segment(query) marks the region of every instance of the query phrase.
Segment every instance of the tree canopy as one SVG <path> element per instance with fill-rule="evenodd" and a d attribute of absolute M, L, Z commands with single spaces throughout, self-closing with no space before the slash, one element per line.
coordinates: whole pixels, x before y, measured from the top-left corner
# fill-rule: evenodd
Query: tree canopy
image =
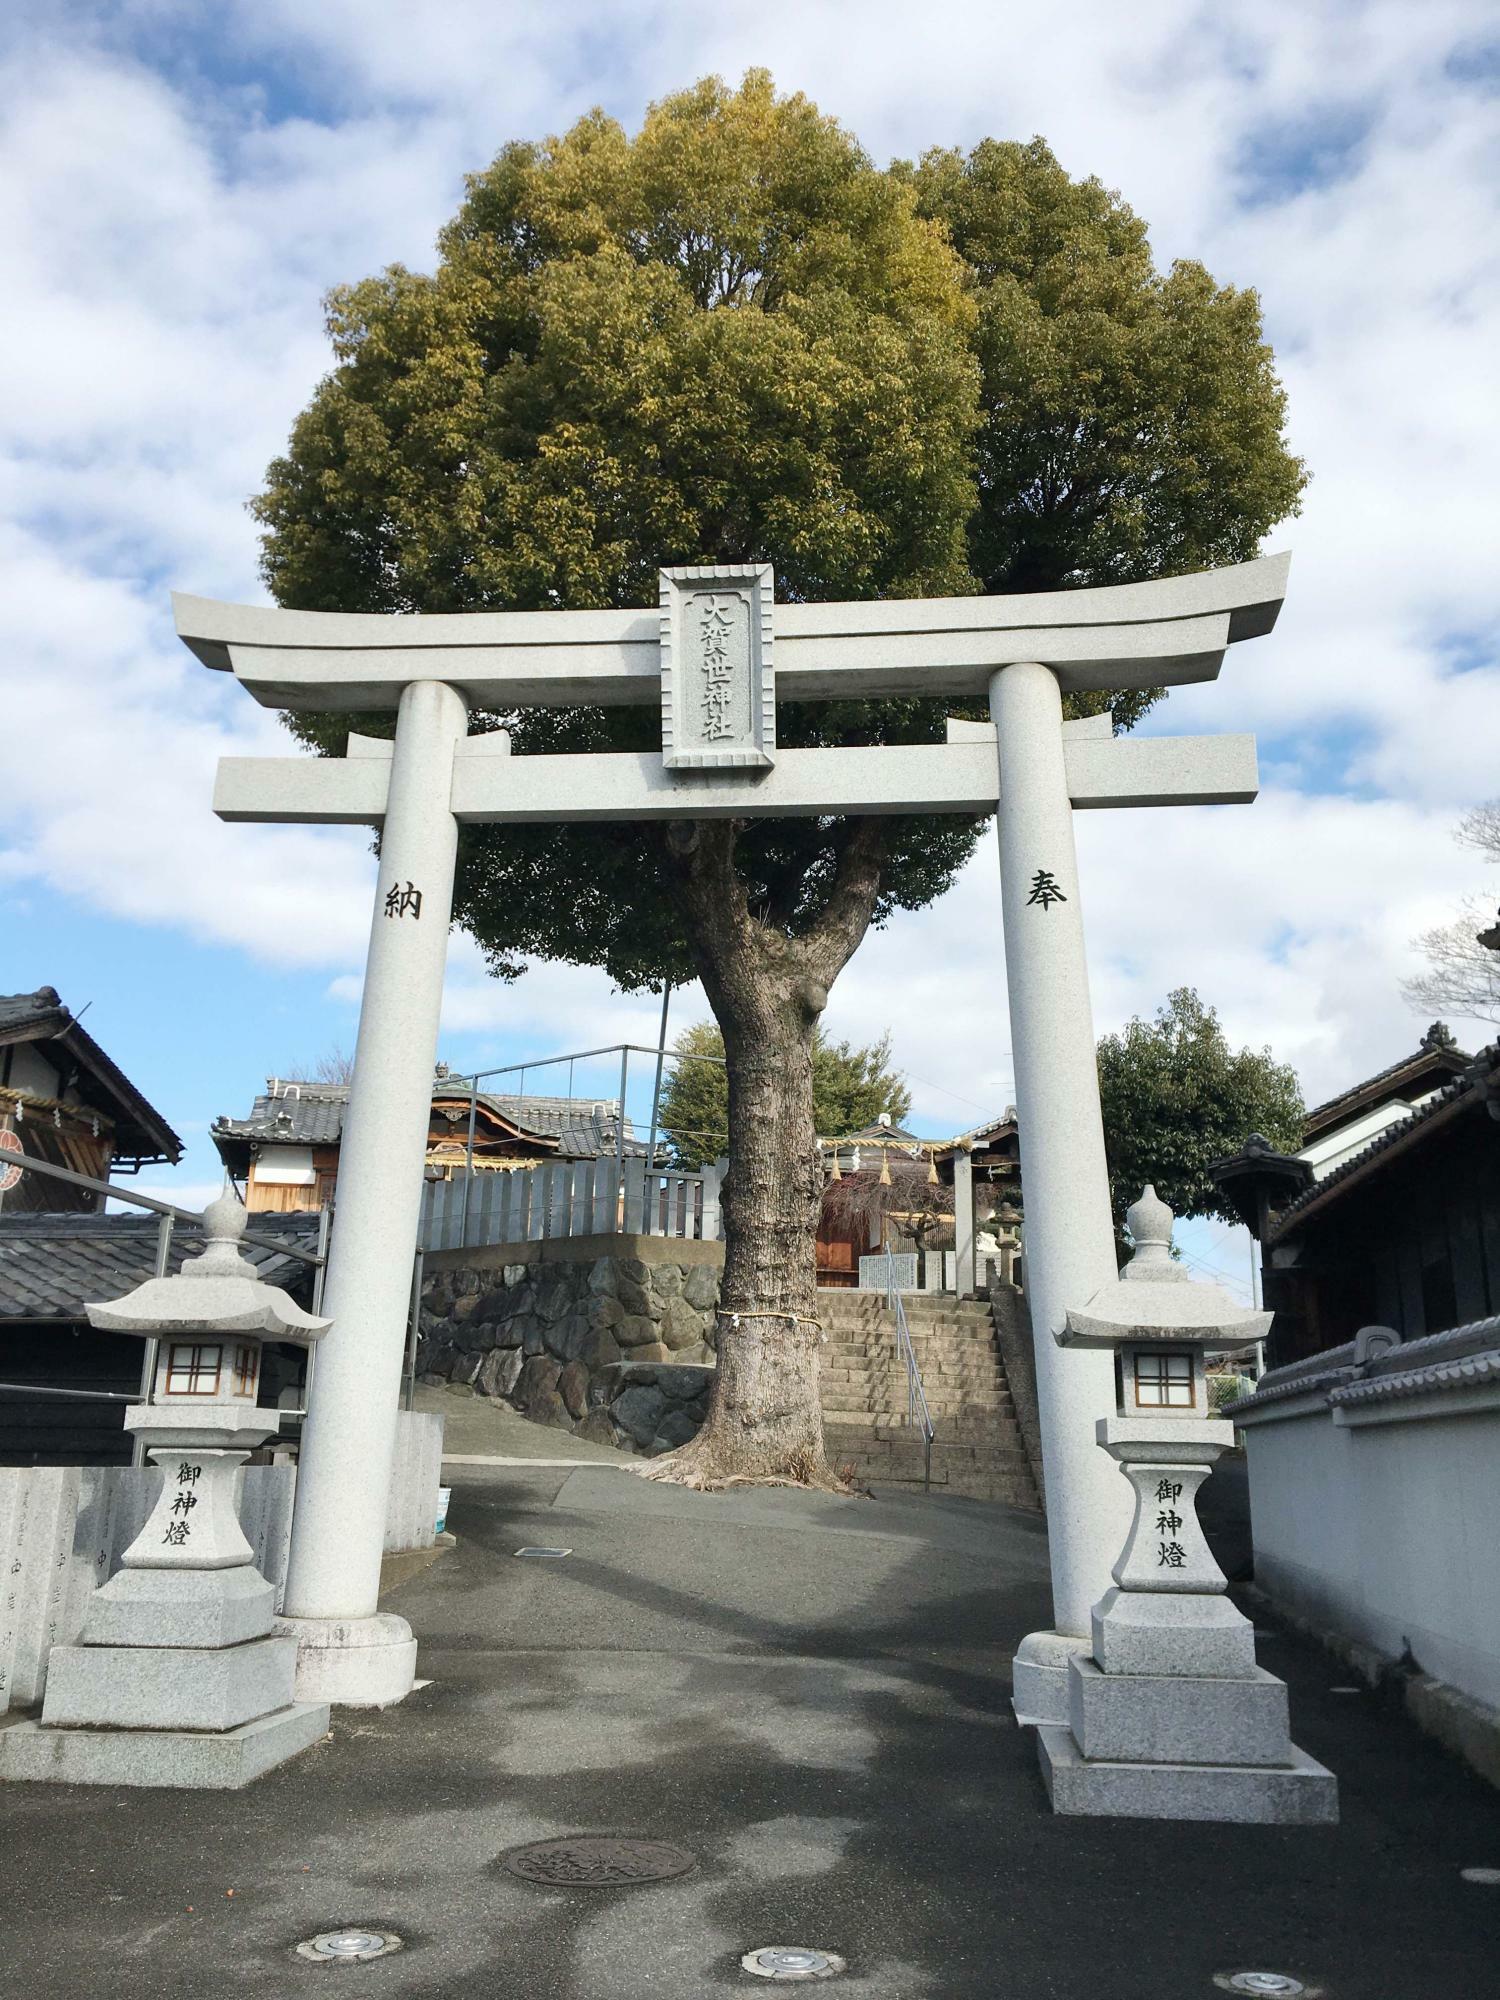
<path fill-rule="evenodd" d="M 1296 1071 L 1274 1059 L 1269 1049 L 1231 1049 L 1214 1008 L 1205 1005 L 1192 988 L 1175 989 L 1150 1023 L 1134 1017 L 1120 1034 L 1103 1036 L 1098 1045 L 1099 1080 L 1112 1203 L 1117 1229 L 1148 1181 L 1178 1217 L 1212 1215 L 1233 1223 L 1240 1217 L 1222 1200 L 1207 1171 L 1210 1162 L 1235 1152 L 1252 1132 L 1262 1133 L 1278 1151 L 1294 1152 L 1301 1146 L 1304 1106 Z"/>
<path fill-rule="evenodd" d="M 818 1030 L 814 1035 L 811 1058 L 814 1115 L 818 1133 L 823 1137 L 841 1136 L 875 1122 L 884 1111 L 898 1124 L 910 1113 L 910 1094 L 902 1077 L 890 1069 L 890 1033 L 868 1046 L 855 1048 L 847 1041 L 834 1042 Z M 728 1082 L 723 1037 L 714 1022 L 701 1022 L 681 1031 L 673 1045 L 678 1054 L 714 1058 L 718 1061 L 684 1061 L 673 1065 L 662 1091 L 660 1125 L 671 1141 L 676 1161 L 689 1170 L 723 1155 L 728 1139 Z"/>
<path fill-rule="evenodd" d="M 1303 473 L 1282 442 L 1283 404 L 1252 293 L 1220 287 L 1195 264 L 1156 273 L 1140 219 L 1097 181 L 1073 182 L 1043 145 L 987 144 L 881 170 L 838 123 L 753 70 L 736 91 L 713 78 L 654 104 L 634 137 L 597 111 L 559 138 L 510 144 L 470 184 L 429 276 L 395 267 L 330 295 L 334 361 L 256 500 L 268 587 L 282 606 L 378 612 L 650 606 L 661 566 L 769 560 L 783 601 L 870 598 L 1124 582 L 1241 558 L 1295 505 Z M 959 818 L 819 818 L 463 829 L 454 913 L 506 978 L 530 955 L 601 966 L 625 989 L 700 977 L 725 1041 L 730 1139 L 718 1368 L 706 1426 L 678 1458 L 684 1477 L 825 1477 L 812 1315 L 822 1182 L 815 1151 L 814 1031 L 832 985 L 871 924 L 938 897 L 971 852 L 981 822 Z M 777 738 L 784 747 L 942 741 L 942 701 L 779 704 Z M 574 709 L 504 717 L 516 752 L 646 749 L 660 742 L 654 711 Z M 1152 699 L 1099 693 L 1070 701 L 1072 713 L 1110 708 L 1127 727 Z M 302 719 L 305 739 L 337 749 L 359 719 Z"/>
<path fill-rule="evenodd" d="M 1073 181 L 1042 143 L 989 142 L 881 171 L 838 123 L 753 70 L 736 91 L 711 78 L 653 105 L 635 137 L 597 111 L 556 139 L 508 144 L 469 184 L 430 276 L 398 267 L 332 292 L 327 312 L 336 365 L 299 418 L 258 499 L 266 580 L 281 605 L 370 612 L 649 605 L 658 567 L 698 560 L 770 559 L 784 600 L 1003 590 L 1140 579 L 1244 557 L 1296 503 L 1303 472 L 1281 442 L 1283 406 L 1253 293 L 1219 286 L 1193 263 L 1156 272 L 1141 219 L 1096 180 Z M 602 966 L 625 988 L 691 976 L 688 929 L 655 826 L 464 828 L 456 913 L 505 977 L 529 954 Z M 850 821 L 754 821 L 738 828 L 732 862 L 749 910 L 771 933 L 797 937 L 816 923 L 841 876 Z M 880 822 L 872 921 L 928 902 L 946 888 L 974 844 L 976 823 L 935 818 Z M 943 703 L 909 701 L 780 708 L 784 745 L 942 739 Z M 653 712 L 580 710 L 509 717 L 516 751 L 649 747 L 657 735 Z M 341 749 L 348 717 L 300 725 L 308 740 Z M 1134 721 L 1150 695 L 1115 699 L 1117 723 Z"/>

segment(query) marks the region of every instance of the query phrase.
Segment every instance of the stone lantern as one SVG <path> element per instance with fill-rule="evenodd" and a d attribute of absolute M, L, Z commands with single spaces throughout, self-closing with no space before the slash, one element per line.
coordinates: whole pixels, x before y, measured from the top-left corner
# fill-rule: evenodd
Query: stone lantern
<path fill-rule="evenodd" d="M 1331 1821 L 1337 1817 L 1336 1780 L 1289 1741 L 1286 1685 L 1255 1663 L 1253 1627 L 1226 1597 L 1226 1580 L 1205 1541 L 1196 1514 L 1197 1492 L 1234 1436 L 1232 1425 L 1209 1412 L 1205 1350 L 1238 1346 L 1265 1336 L 1272 1315 L 1238 1307 L 1218 1286 L 1193 1280 L 1171 1254 L 1173 1215 L 1149 1185 L 1125 1218 L 1136 1249 L 1119 1277 L 1066 1316 L 1059 1343 L 1114 1350 L 1117 1374 L 1118 1414 L 1096 1420 L 1096 1438 L 1135 1489 L 1135 1515 L 1108 1589 L 1092 1610 L 1092 1657 L 1075 1653 L 1068 1666 L 1069 1722 L 1039 1727 L 1041 1763 L 1055 1810 L 1061 1813 L 1278 1823 Z"/>
<path fill-rule="evenodd" d="M 238 1247 L 248 1219 L 239 1199 L 227 1192 L 203 1211 L 207 1247 L 171 1277 L 149 1279 L 121 1300 L 86 1308 L 95 1328 L 154 1338 L 159 1345 L 150 1402 L 127 1409 L 124 1427 L 141 1436 L 164 1477 L 159 1498 L 117 1572 L 90 1600 L 78 1644 L 52 1649 L 41 1722 L 7 1731 L 5 1775 L 71 1782 L 235 1788 L 300 1751 L 328 1730 L 328 1707 L 293 1701 L 297 1640 L 273 1633 L 274 1589 L 259 1573 L 237 1516 L 235 1479 L 249 1452 L 276 1429 L 276 1412 L 256 1407 L 264 1340 L 311 1345 L 332 1325 L 306 1313 L 282 1290 L 263 1281 Z"/>

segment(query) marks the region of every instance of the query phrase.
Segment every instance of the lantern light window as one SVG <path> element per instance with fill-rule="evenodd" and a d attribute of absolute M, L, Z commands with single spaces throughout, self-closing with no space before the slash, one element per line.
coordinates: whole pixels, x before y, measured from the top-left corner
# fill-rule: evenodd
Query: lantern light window
<path fill-rule="evenodd" d="M 1140 1408 L 1192 1408 L 1195 1402 L 1192 1355 L 1179 1352 L 1138 1352 L 1134 1356 L 1135 1405 Z"/>

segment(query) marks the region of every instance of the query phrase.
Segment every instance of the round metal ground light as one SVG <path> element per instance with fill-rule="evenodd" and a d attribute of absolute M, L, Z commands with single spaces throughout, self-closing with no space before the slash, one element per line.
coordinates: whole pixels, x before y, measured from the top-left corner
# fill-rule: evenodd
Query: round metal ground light
<path fill-rule="evenodd" d="M 541 1885 L 567 1887 L 612 1887 L 659 1881 L 683 1875 L 695 1866 L 695 1857 L 687 1851 L 663 1841 L 633 1836 L 575 1835 L 528 1844 L 500 1856 L 501 1865 L 510 1873 Z"/>
<path fill-rule="evenodd" d="M 837 1955 L 813 1948 L 778 1945 L 758 1948 L 744 1955 L 740 1962 L 744 1970 L 760 1977 L 785 1981 L 797 1981 L 832 1977 L 845 1971 L 845 1961 Z"/>
<path fill-rule="evenodd" d="M 1215 1975 L 1214 1984 L 1222 1990 L 1241 1995 L 1278 1996 L 1310 1996 L 1312 1991 L 1303 1982 L 1288 1974 L 1261 1970 L 1243 1970 Z"/>
<path fill-rule="evenodd" d="M 394 1933 L 358 1928 L 351 1928 L 320 1933 L 296 1946 L 298 1955 L 317 1963 L 325 1964 L 363 1962 L 394 1953 L 403 1948 L 403 1940 Z"/>

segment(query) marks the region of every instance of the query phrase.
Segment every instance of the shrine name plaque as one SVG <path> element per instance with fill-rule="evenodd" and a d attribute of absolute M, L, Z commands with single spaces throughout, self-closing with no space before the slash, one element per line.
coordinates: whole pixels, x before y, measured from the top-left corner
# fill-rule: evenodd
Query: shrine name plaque
<path fill-rule="evenodd" d="M 773 573 L 768 565 L 683 566 L 661 572 L 661 655 L 663 760 L 668 769 L 693 770 L 769 768 L 775 761 L 775 691 L 772 653 Z"/>

